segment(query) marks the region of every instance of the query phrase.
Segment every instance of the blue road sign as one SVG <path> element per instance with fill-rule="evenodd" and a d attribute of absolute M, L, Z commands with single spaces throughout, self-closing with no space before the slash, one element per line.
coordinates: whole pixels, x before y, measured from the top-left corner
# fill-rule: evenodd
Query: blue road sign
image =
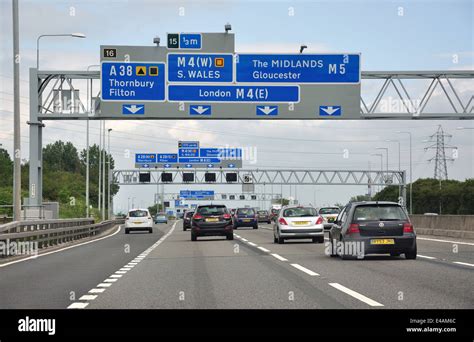
<path fill-rule="evenodd" d="M 273 54 L 237 54 L 236 77 L 237 82 L 278 83 L 360 83 L 360 54 L 283 54 L 279 55 Z"/>
<path fill-rule="evenodd" d="M 299 102 L 299 86 L 279 86 L 257 85 L 253 86 L 231 85 L 168 85 L 168 97 L 169 101 L 198 102 L 286 102 Z"/>
<path fill-rule="evenodd" d="M 320 106 L 319 109 L 319 115 L 322 116 L 341 116 L 342 114 L 342 110 L 341 106 Z"/>
<path fill-rule="evenodd" d="M 211 115 L 212 112 L 211 105 L 190 105 L 189 107 L 190 111 L 189 114 L 192 115 Z"/>
<path fill-rule="evenodd" d="M 122 107 L 122 114 L 127 115 L 141 115 L 145 114 L 145 105 L 143 104 L 123 104 Z"/>
<path fill-rule="evenodd" d="M 180 156 L 179 161 L 179 163 L 192 163 L 196 164 L 211 163 L 220 163 L 222 159 L 218 158 L 199 158 L 201 157 L 195 158 L 181 158 Z"/>
<path fill-rule="evenodd" d="M 192 168 L 192 164 L 189 164 L 189 163 L 184 166 L 187 168 Z"/>
<path fill-rule="evenodd" d="M 184 199 L 199 198 L 203 198 L 210 197 L 214 196 L 214 191 L 212 190 L 181 190 L 180 193 L 179 197 Z"/>
<path fill-rule="evenodd" d="M 171 168 L 171 164 L 164 164 L 164 166 L 163 164 L 164 168 Z"/>
<path fill-rule="evenodd" d="M 178 144 L 178 148 L 199 148 L 199 141 L 179 141 Z"/>
<path fill-rule="evenodd" d="M 138 163 L 156 163 L 156 154 L 148 153 L 138 153 L 136 154 L 135 155 L 135 162 Z"/>
<path fill-rule="evenodd" d="M 231 163 L 226 166 L 229 168 L 235 168 L 236 167 L 235 164 Z"/>
<path fill-rule="evenodd" d="M 274 105 L 276 106 L 256 106 L 256 115 L 261 116 L 274 116 L 278 115 L 278 106 Z"/>
<path fill-rule="evenodd" d="M 157 163 L 177 163 L 178 158 L 177 155 L 178 154 L 173 154 L 170 153 L 166 154 L 157 154 Z"/>
<path fill-rule="evenodd" d="M 180 53 L 168 53 L 168 82 L 227 82 L 229 83 L 233 81 L 233 58 L 232 54 L 212 54 L 204 53 L 200 54 Z"/>
<path fill-rule="evenodd" d="M 238 159 L 242 157 L 242 149 L 238 148 L 201 148 L 200 151 L 200 157 L 221 158 L 221 159 L 230 158 Z"/>
<path fill-rule="evenodd" d="M 165 63 L 159 62 L 154 63 L 136 62 L 102 62 L 101 71 L 101 92 L 102 100 L 107 101 L 165 101 Z"/>
<path fill-rule="evenodd" d="M 150 166 L 150 164 L 142 164 L 141 167 L 145 168 L 149 168 Z"/>
<path fill-rule="evenodd" d="M 200 33 L 181 33 L 179 37 L 179 41 L 180 43 L 179 47 L 182 49 L 201 49 L 202 45 L 202 37 Z"/>
<path fill-rule="evenodd" d="M 182 158 L 183 157 L 187 158 L 194 157 L 199 157 L 199 149 L 197 148 L 180 148 L 178 151 L 178 155 L 180 159 L 180 163 Z"/>

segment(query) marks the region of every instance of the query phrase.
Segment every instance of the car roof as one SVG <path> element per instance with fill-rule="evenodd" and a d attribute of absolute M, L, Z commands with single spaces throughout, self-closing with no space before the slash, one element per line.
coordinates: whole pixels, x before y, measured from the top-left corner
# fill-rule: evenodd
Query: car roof
<path fill-rule="evenodd" d="M 340 209 L 339 207 L 335 206 L 323 206 L 325 207 L 320 207 L 319 210 L 324 209 Z"/>
<path fill-rule="evenodd" d="M 352 202 L 352 204 L 356 206 L 363 205 L 380 205 L 380 204 L 384 205 L 388 204 L 392 205 L 401 206 L 398 202 L 388 201 L 359 201 L 357 202 Z"/>
<path fill-rule="evenodd" d="M 129 212 L 140 210 L 143 211 L 148 211 L 148 209 L 140 208 L 133 208 L 135 209 L 130 209 Z"/>

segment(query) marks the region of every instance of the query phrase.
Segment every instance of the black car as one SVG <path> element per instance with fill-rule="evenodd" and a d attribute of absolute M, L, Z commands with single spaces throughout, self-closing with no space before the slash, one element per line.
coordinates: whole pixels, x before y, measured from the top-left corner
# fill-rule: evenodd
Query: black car
<path fill-rule="evenodd" d="M 232 217 L 225 205 L 201 205 L 203 206 L 198 206 L 191 220 L 191 240 L 196 241 L 198 236 L 226 236 L 227 240 L 233 240 L 233 222 Z"/>
<path fill-rule="evenodd" d="M 194 211 L 186 211 L 183 218 L 183 231 L 185 231 L 188 229 L 186 228 L 191 228 L 191 219 L 194 214 Z"/>
<path fill-rule="evenodd" d="M 344 259 L 356 256 L 360 258 L 367 254 L 389 254 L 392 256 L 399 256 L 405 254 L 406 259 L 416 259 L 417 253 L 416 235 L 405 209 L 399 204 L 395 202 L 381 202 L 370 201 L 366 202 L 354 202 L 347 205 L 339 214 L 329 232 L 330 246 L 330 256 L 340 256 Z"/>
<path fill-rule="evenodd" d="M 265 222 L 268 224 L 272 223 L 271 222 L 270 215 L 268 211 L 266 210 L 258 210 L 257 213 L 257 218 L 258 222 Z"/>

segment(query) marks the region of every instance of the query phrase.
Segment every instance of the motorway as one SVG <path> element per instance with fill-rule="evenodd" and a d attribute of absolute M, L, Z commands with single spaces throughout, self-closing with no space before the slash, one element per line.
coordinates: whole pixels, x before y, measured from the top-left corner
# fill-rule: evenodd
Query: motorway
<path fill-rule="evenodd" d="M 197 242 L 191 242 L 189 231 L 182 231 L 182 220 L 167 224 L 155 225 L 154 234 L 136 232 L 126 235 L 121 227 L 108 237 L 86 244 L 0 267 L 0 308 L 60 309 L 69 308 L 86 309 L 151 308 L 155 309 L 190 308 L 202 309 L 213 308 L 240 309 L 337 309 L 341 308 L 450 309 L 474 307 L 474 241 L 425 236 L 418 236 L 418 260 L 407 260 L 403 257 L 368 256 L 363 260 L 343 260 L 326 256 L 324 245 L 303 241 L 287 242 L 283 245 L 273 244 L 271 225 L 261 224 L 258 230 L 239 228 L 232 242 L 219 237 L 199 238 Z"/>

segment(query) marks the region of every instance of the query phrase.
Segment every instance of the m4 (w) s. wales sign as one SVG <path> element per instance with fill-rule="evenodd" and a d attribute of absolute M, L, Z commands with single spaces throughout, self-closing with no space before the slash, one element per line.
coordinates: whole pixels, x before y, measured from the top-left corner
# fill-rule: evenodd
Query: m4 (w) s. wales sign
<path fill-rule="evenodd" d="M 102 88 L 101 93 L 103 101 L 165 101 L 165 63 L 125 62 L 102 62 L 101 74 Z"/>

